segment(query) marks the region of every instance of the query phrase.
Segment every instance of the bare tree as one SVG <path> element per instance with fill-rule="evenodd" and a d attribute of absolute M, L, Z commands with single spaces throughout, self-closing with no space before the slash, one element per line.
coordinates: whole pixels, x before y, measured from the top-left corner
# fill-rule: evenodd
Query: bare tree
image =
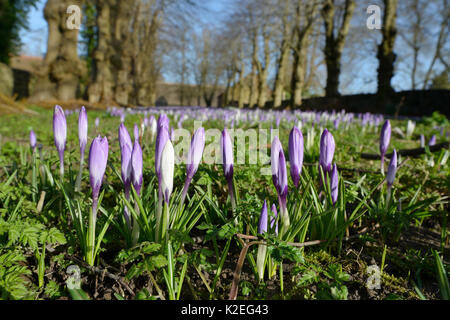
<path fill-rule="evenodd" d="M 291 84 L 291 106 L 293 107 L 300 106 L 302 102 L 302 93 L 304 88 L 306 57 L 308 45 L 309 37 L 313 29 L 313 26 L 317 18 L 318 1 L 305 1 L 299 0 L 296 6 L 295 38 L 294 43 L 292 47 L 293 51 L 293 66 Z"/>
<path fill-rule="evenodd" d="M 338 96 L 339 79 L 341 67 L 341 59 L 346 37 L 348 33 L 351 19 L 356 5 L 354 0 L 345 0 L 345 5 L 343 9 L 342 19 L 338 13 L 338 8 L 335 0 L 326 0 L 322 8 L 322 13 L 325 29 L 325 46 L 324 51 L 327 69 L 326 96 Z M 337 22 L 341 20 L 341 25 Z"/>
<path fill-rule="evenodd" d="M 391 85 L 391 80 L 394 73 L 394 63 L 396 59 L 396 55 L 394 52 L 394 46 L 397 33 L 396 22 L 397 8 L 398 0 L 383 0 L 384 6 L 383 27 L 381 30 L 382 36 L 382 40 L 378 48 L 377 57 L 379 61 L 378 71 L 378 93 L 381 103 L 385 102 L 392 93 L 394 91 Z"/>
<path fill-rule="evenodd" d="M 48 32 L 47 51 L 43 65 L 38 72 L 38 78 L 32 95 L 32 99 L 40 100 L 49 99 L 69 100 L 75 98 L 80 79 L 87 72 L 86 65 L 79 59 L 77 47 L 79 30 L 76 28 L 69 28 L 67 23 L 70 17 L 67 11 L 70 5 L 76 5 L 81 8 L 84 0 L 47 0 L 44 10 L 44 17 L 48 24 Z"/>
<path fill-rule="evenodd" d="M 291 50 L 291 46 L 293 34 L 292 29 L 292 23 L 290 15 L 291 3 L 289 0 L 280 0 L 281 14 L 281 39 L 279 55 L 277 63 L 277 71 L 275 79 L 275 83 L 273 95 L 273 104 L 274 108 L 280 107 L 282 103 L 285 84 L 286 74 L 287 69 Z"/>

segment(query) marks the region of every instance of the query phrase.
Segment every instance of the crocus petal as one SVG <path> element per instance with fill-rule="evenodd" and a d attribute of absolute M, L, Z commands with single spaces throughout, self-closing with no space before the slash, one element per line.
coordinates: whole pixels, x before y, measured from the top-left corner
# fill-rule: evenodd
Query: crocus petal
<path fill-rule="evenodd" d="M 390 187 L 393 185 L 397 169 L 397 153 L 395 149 L 394 149 L 389 165 L 387 174 L 386 179 L 388 187 Z"/>
<path fill-rule="evenodd" d="M 331 172 L 330 179 L 331 196 L 333 204 L 333 205 L 337 202 L 338 194 L 338 190 L 339 178 L 338 173 L 337 166 L 335 163 Z"/>
<path fill-rule="evenodd" d="M 386 120 L 381 130 L 380 137 L 380 151 L 381 155 L 385 155 L 389 145 L 391 134 L 391 126 L 389 120 Z"/>
<path fill-rule="evenodd" d="M 222 160 L 224 174 L 227 179 L 228 180 L 232 179 L 233 173 L 233 151 L 231 139 L 226 129 L 225 128 L 222 132 L 221 138 Z"/>
<path fill-rule="evenodd" d="M 272 142 L 271 149 L 271 162 L 272 178 L 275 188 L 278 189 L 278 179 L 277 179 L 279 163 L 279 154 L 281 149 L 282 151 L 282 146 L 278 137 L 275 136 Z"/>
<path fill-rule="evenodd" d="M 173 146 L 170 140 L 168 139 L 165 145 L 161 155 L 161 189 L 163 193 L 164 197 L 166 203 L 168 203 L 172 192 L 173 186 L 174 164 L 174 151 Z"/>
<path fill-rule="evenodd" d="M 81 150 L 85 150 L 84 149 L 87 144 L 88 124 L 88 120 L 86 111 L 84 106 L 83 106 L 80 111 L 79 115 L 78 124 L 78 129 L 79 145 Z"/>
<path fill-rule="evenodd" d="M 131 180 L 131 161 L 132 151 L 127 144 L 124 144 L 123 148 L 121 150 L 121 173 L 123 182 L 126 188 L 125 189 L 129 188 L 129 187 Z"/>
<path fill-rule="evenodd" d="M 278 190 L 279 197 L 285 200 L 287 195 L 288 187 L 287 175 L 286 164 L 284 153 L 282 149 L 281 149 L 279 153 L 278 172 L 277 178 Z"/>
<path fill-rule="evenodd" d="M 133 185 L 139 195 L 142 186 L 143 180 L 143 159 L 142 150 L 138 141 L 139 140 L 135 140 L 135 141 L 132 152 L 131 161 L 132 172 L 131 177 L 132 175 L 132 181 Z"/>
<path fill-rule="evenodd" d="M 291 176 L 295 186 L 298 187 L 298 185 L 302 168 L 304 147 L 303 138 L 301 131 L 295 126 L 291 131 L 289 138 L 289 148 L 290 170 Z"/>
<path fill-rule="evenodd" d="M 118 132 L 119 140 L 119 144 L 122 151 L 124 145 L 126 144 L 129 148 L 131 151 L 133 147 L 133 146 L 131 138 L 127 129 L 123 123 L 121 123 L 119 127 L 119 134 Z"/>
<path fill-rule="evenodd" d="M 258 234 L 262 234 L 266 232 L 267 232 L 268 224 L 268 217 L 267 204 L 265 199 L 263 205 L 261 212 L 258 224 L 258 231 L 257 229 Z"/>
<path fill-rule="evenodd" d="M 33 130 L 30 131 L 30 137 L 29 135 L 30 141 L 30 145 L 33 150 L 36 146 L 37 140 L 36 141 L 36 136 Z"/>
<path fill-rule="evenodd" d="M 106 168 L 108 156 L 108 141 L 106 137 L 102 138 L 98 135 L 93 141 L 90 148 L 89 157 L 89 168 L 91 188 L 92 188 L 94 198 L 98 197 L 98 195 Z"/>
<path fill-rule="evenodd" d="M 63 110 L 60 105 L 56 105 L 54 109 L 53 122 L 53 129 L 55 146 L 60 153 L 64 151 L 65 149 L 66 140 L 67 134 L 67 125 L 65 115 Z"/>
<path fill-rule="evenodd" d="M 155 147 L 155 171 L 158 178 L 159 180 L 161 176 L 161 169 L 160 171 L 161 163 L 161 159 L 162 153 L 167 141 L 169 140 L 168 128 L 162 125 L 159 129 L 156 140 Z"/>
<path fill-rule="evenodd" d="M 188 155 L 187 165 L 186 167 L 187 173 L 187 177 L 192 178 L 196 172 L 198 168 L 199 164 L 201 160 L 205 144 L 205 132 L 203 127 L 197 129 L 191 141 L 190 149 Z"/>

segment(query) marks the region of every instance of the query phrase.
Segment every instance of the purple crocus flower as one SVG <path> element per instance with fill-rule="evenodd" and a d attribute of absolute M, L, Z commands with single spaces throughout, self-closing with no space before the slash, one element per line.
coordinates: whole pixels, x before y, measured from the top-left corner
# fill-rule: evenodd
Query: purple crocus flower
<path fill-rule="evenodd" d="M 142 150 L 141 148 L 138 140 L 135 140 L 131 156 L 131 176 L 133 185 L 138 195 L 140 195 L 140 193 L 143 181 L 143 159 Z"/>
<path fill-rule="evenodd" d="M 271 209 L 273 216 L 271 219 L 270 229 L 274 230 L 275 234 L 278 234 L 278 221 L 276 221 L 277 219 L 278 214 L 277 212 L 276 205 L 274 204 L 272 204 L 272 208 Z M 275 228 L 274 226 L 275 224 Z"/>
<path fill-rule="evenodd" d="M 126 198 L 129 199 L 130 187 L 131 186 L 132 170 L 131 164 L 132 150 L 128 144 L 124 144 L 122 148 L 121 149 L 121 172 L 122 180 L 124 184 L 125 194 Z"/>
<path fill-rule="evenodd" d="M 271 149 L 271 160 L 272 180 L 274 185 L 277 190 L 278 190 L 278 177 L 279 159 L 279 154 L 281 149 L 282 151 L 282 146 L 280 141 L 278 137 L 276 136 L 275 136 L 272 142 Z"/>
<path fill-rule="evenodd" d="M 99 125 L 99 121 L 100 121 L 98 117 L 95 119 L 95 126 L 97 129 Z"/>
<path fill-rule="evenodd" d="M 286 163 L 284 153 L 282 149 L 280 149 L 279 156 L 278 164 L 277 183 L 277 190 L 280 208 L 282 221 L 282 235 L 287 230 L 290 224 L 289 217 L 287 209 L 287 201 L 288 185 Z"/>
<path fill-rule="evenodd" d="M 332 163 L 334 155 L 335 147 L 335 142 L 332 134 L 326 129 L 324 129 L 324 130 L 321 137 L 320 145 L 320 149 L 319 164 L 322 168 L 324 172 L 325 173 L 330 172 L 332 168 Z"/>
<path fill-rule="evenodd" d="M 258 234 L 262 234 L 266 232 L 267 232 L 268 226 L 268 213 L 266 200 L 264 200 L 263 206 L 261 212 L 258 224 L 258 228 L 257 230 Z"/>
<path fill-rule="evenodd" d="M 128 145 L 128 146 L 131 151 L 133 146 L 132 141 L 130 135 L 127 129 L 123 123 L 121 123 L 119 127 L 119 133 L 118 131 L 120 149 L 122 150 L 125 144 Z"/>
<path fill-rule="evenodd" d="M 381 168 L 383 175 L 384 173 L 384 158 L 389 146 L 391 134 L 391 126 L 389 120 L 386 120 L 381 130 L 380 139 L 380 144 L 381 164 Z"/>
<path fill-rule="evenodd" d="M 436 135 L 433 135 L 430 139 L 428 145 L 430 146 L 434 146 L 436 143 Z"/>
<path fill-rule="evenodd" d="M 393 185 L 397 169 L 397 153 L 395 149 L 394 149 L 389 165 L 387 174 L 386 179 L 388 187 L 389 188 Z"/>
<path fill-rule="evenodd" d="M 159 181 L 160 183 L 161 174 L 160 170 L 161 164 L 161 155 L 166 143 L 169 139 L 168 127 L 164 125 L 158 127 L 158 129 L 155 146 L 155 171 Z"/>
<path fill-rule="evenodd" d="M 88 120 L 86 111 L 84 106 L 83 106 L 80 111 L 79 115 L 78 124 L 78 132 L 79 142 L 81 157 L 84 158 L 84 154 L 85 148 L 87 144 L 88 124 Z"/>
<path fill-rule="evenodd" d="M 54 109 L 53 120 L 53 124 L 54 142 L 59 155 L 60 163 L 60 174 L 62 178 L 64 174 L 64 152 L 66 143 L 67 131 L 67 125 L 65 115 L 63 110 L 60 105 L 56 105 Z"/>
<path fill-rule="evenodd" d="M 30 142 L 30 146 L 33 151 L 34 152 L 36 145 L 37 141 L 36 136 L 33 130 L 30 130 L 30 136 L 29 134 Z"/>
<path fill-rule="evenodd" d="M 337 166 L 335 163 L 333 166 L 332 172 L 331 170 L 330 180 L 331 196 L 333 205 L 335 205 L 337 201 L 338 195 L 338 190 L 339 178 L 338 173 Z"/>
<path fill-rule="evenodd" d="M 163 149 L 161 156 L 161 190 L 164 197 L 165 202 L 168 206 L 173 187 L 174 163 L 174 149 L 172 144 L 170 140 L 168 139 Z"/>
<path fill-rule="evenodd" d="M 289 140 L 289 148 L 290 170 L 291 176 L 294 183 L 295 187 L 298 187 L 299 179 L 300 181 L 300 176 L 302 169 L 304 151 L 304 147 L 303 136 L 301 132 L 298 128 L 294 126 L 290 133 Z"/>
<path fill-rule="evenodd" d="M 203 127 L 197 129 L 192 138 L 187 160 L 186 169 L 186 178 L 185 183 L 182 194 L 182 199 L 181 203 L 183 203 L 187 193 L 189 185 L 190 185 L 191 181 L 197 170 L 202 157 L 205 144 L 205 132 Z"/>
<path fill-rule="evenodd" d="M 286 200 L 288 188 L 287 174 L 286 163 L 284 153 L 282 149 L 281 149 L 279 153 L 278 170 L 277 179 L 277 183 L 278 189 L 277 187 L 278 194 L 281 199 L 284 206 L 286 205 Z"/>
<path fill-rule="evenodd" d="M 93 198 L 93 211 L 95 215 L 96 213 L 97 205 L 99 193 L 102 183 L 103 178 L 106 168 L 108 156 L 108 141 L 106 137 L 102 138 L 99 136 L 95 138 L 91 144 L 90 148 L 89 157 L 89 164 L 90 182 L 92 190 Z"/>
<path fill-rule="evenodd" d="M 222 132 L 221 141 L 222 157 L 222 161 L 224 174 L 227 180 L 227 181 L 231 182 L 233 177 L 233 149 L 231 139 L 226 129 L 225 128 Z"/>

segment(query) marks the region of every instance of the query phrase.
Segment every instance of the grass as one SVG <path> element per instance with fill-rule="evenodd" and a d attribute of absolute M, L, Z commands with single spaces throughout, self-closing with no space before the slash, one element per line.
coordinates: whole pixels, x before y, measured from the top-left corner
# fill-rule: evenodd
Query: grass
<path fill-rule="evenodd" d="M 168 236 L 160 242 L 155 237 L 155 213 L 157 206 L 157 179 L 154 172 L 154 144 L 146 127 L 142 141 L 144 168 L 143 177 L 144 183 L 140 198 L 134 191 L 129 202 L 124 196 L 120 173 L 120 153 L 117 134 L 120 118 L 103 111 L 88 110 L 89 124 L 88 144 L 99 134 L 108 138 L 110 149 L 99 209 L 95 263 L 90 265 L 84 261 L 83 226 L 87 225 L 92 201 L 88 170 L 85 165 L 80 193 L 73 188 L 78 173 L 79 157 L 77 130 L 77 113 L 67 116 L 68 134 L 65 155 L 66 173 L 62 182 L 58 176 L 59 161 L 53 141 L 52 114 L 47 108 L 30 107 L 33 113 L 1 115 L 0 127 L 0 298 L 8 299 L 228 299 L 233 283 L 238 286 L 236 299 L 442 299 L 448 296 L 448 285 L 445 281 L 449 269 L 448 224 L 448 191 L 450 187 L 450 167 L 444 150 L 411 158 L 401 158 L 393 189 L 390 205 L 385 204 L 386 188 L 377 161 L 361 159 L 360 153 L 378 153 L 379 130 L 383 124 L 362 126 L 357 118 L 348 127 L 343 123 L 335 130 L 331 119 L 315 126 L 315 136 L 310 148 L 306 150 L 299 189 L 295 190 L 289 177 L 288 209 L 291 222 L 290 229 L 282 236 L 270 232 L 254 240 L 267 246 L 264 280 L 260 281 L 256 265 L 258 245 L 250 246 L 243 257 L 239 281 L 232 280 L 237 261 L 248 240 L 239 239 L 236 234 L 257 236 L 257 225 L 263 201 L 278 206 L 278 198 L 270 175 L 261 174 L 261 166 L 271 167 L 269 161 L 255 163 L 234 165 L 234 185 L 237 203 L 233 211 L 221 164 L 200 164 L 183 207 L 178 204 L 185 177 L 185 165 L 176 165 L 170 208 L 171 221 Z M 419 147 L 419 136 L 437 134 L 438 142 L 444 142 L 450 126 L 445 118 L 436 115 L 418 122 L 411 138 L 406 138 L 396 127 L 406 133 L 406 121 L 391 120 L 393 131 L 389 151 Z M 339 171 L 339 192 L 337 205 L 331 205 L 330 190 L 321 186 L 318 167 L 320 128 L 329 128 L 336 142 L 335 160 Z M 140 234 L 138 244 L 133 247 L 123 216 L 125 206 L 139 222 Z M 293 122 L 281 118 L 278 135 L 288 160 L 288 138 Z M 236 120 L 235 128 L 275 128 L 275 113 L 268 122 Z M 201 124 L 206 130 L 230 128 L 230 122 L 211 116 Z M 380 267 L 380 289 L 368 289 L 369 266 Z M 41 148 L 34 162 L 28 140 L 29 129 L 34 129 Z M 67 270 L 72 265 L 79 266 L 81 287 L 75 290 L 67 287 L 74 275 Z M 144 114 L 128 114 L 125 123 L 131 133 L 132 125 L 143 120 Z M 196 119 L 186 118 L 181 125 L 192 133 Z M 176 126 L 180 114 L 168 112 L 172 126 Z M 305 121 L 302 130 L 305 140 L 312 125 Z M 296 244 L 323 239 L 315 245 L 300 246 Z M 248 150 L 256 147 L 247 139 L 245 143 Z M 99 129 L 93 126 L 97 116 L 100 120 Z"/>

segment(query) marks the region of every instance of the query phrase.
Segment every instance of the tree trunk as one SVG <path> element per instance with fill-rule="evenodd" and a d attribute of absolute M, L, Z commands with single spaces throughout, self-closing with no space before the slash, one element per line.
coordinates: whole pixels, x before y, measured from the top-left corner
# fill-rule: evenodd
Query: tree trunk
<path fill-rule="evenodd" d="M 355 0 L 346 0 L 345 3 L 344 14 L 342 23 L 338 28 L 338 30 L 335 37 L 335 9 L 334 0 L 327 0 L 322 10 L 322 14 L 325 27 L 325 35 L 326 39 L 324 51 L 327 69 L 326 96 L 328 97 L 339 96 L 339 79 L 341 67 L 340 67 L 343 48 L 344 48 L 345 40 L 349 30 L 350 21 L 355 8 Z"/>
<path fill-rule="evenodd" d="M 86 65 L 79 59 L 77 47 L 79 30 L 75 28 L 71 29 L 68 28 L 68 21 L 71 16 L 66 12 L 69 5 L 76 5 L 81 9 L 83 4 L 83 0 L 48 0 L 44 9 L 44 17 L 48 24 L 48 34 L 47 51 L 43 66 L 37 72 L 37 80 L 31 100 L 37 100 L 56 99 L 65 101 L 75 99 L 80 79 L 86 74 Z"/>
<path fill-rule="evenodd" d="M 397 32 L 396 27 L 396 13 L 398 0 L 384 0 L 384 12 L 382 34 L 382 41 L 378 47 L 377 57 L 379 61 L 378 71 L 378 93 L 380 101 L 380 105 L 384 104 L 388 101 L 389 97 L 394 91 L 391 85 L 391 80 L 394 73 L 394 64 L 396 57 L 396 55 L 393 50 Z"/>
<path fill-rule="evenodd" d="M 285 10 L 283 17 L 283 30 L 281 46 L 280 51 L 280 56 L 277 63 L 278 67 L 275 81 L 273 97 L 273 107 L 278 108 L 282 105 L 285 81 L 286 66 L 288 62 L 289 58 L 290 45 L 289 32 L 290 26 L 287 19 L 288 11 L 287 13 L 288 7 L 286 1 L 284 2 Z"/>

